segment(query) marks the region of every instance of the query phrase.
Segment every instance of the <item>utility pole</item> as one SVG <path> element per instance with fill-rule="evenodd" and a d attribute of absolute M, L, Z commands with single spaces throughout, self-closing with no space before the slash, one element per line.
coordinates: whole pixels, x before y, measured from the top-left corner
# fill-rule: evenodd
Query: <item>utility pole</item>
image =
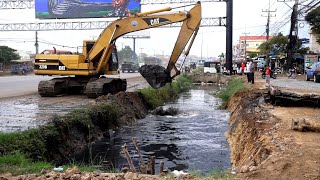
<path fill-rule="evenodd" d="M 203 53 L 202 55 L 203 51 L 203 32 L 200 34 L 202 34 L 201 45 L 201 60 L 203 60 Z"/>
<path fill-rule="evenodd" d="M 92 40 L 95 40 L 95 37 L 98 37 L 94 35 L 89 36 L 92 37 Z"/>
<path fill-rule="evenodd" d="M 298 10 L 299 0 L 294 0 L 295 2 L 295 3 L 292 9 L 291 20 L 290 30 L 288 39 L 289 41 L 286 49 L 287 57 L 288 62 L 287 63 L 289 66 L 292 65 L 293 56 L 295 47 L 298 40 Z M 291 0 L 278 0 L 278 2 L 282 2 L 284 3 L 291 8 L 286 2 L 289 1 L 293 1 Z"/>
<path fill-rule="evenodd" d="M 241 33 L 245 35 L 244 46 L 244 56 L 246 60 L 247 55 L 246 54 L 247 40 L 247 35 L 251 33 L 247 33 L 246 31 L 246 27 L 245 29 L 245 33 Z"/>
<path fill-rule="evenodd" d="M 135 49 L 136 42 L 136 38 L 135 37 L 131 38 L 133 39 L 133 62 L 136 63 L 137 63 L 136 54 L 136 47 Z"/>
<path fill-rule="evenodd" d="M 233 33 L 233 0 L 226 0 L 227 15 L 226 22 L 226 68 L 229 72 L 230 76 L 231 75 L 232 69 L 232 63 L 233 55 L 232 51 Z"/>
<path fill-rule="evenodd" d="M 269 1 L 269 5 L 268 9 L 264 10 L 262 10 L 262 12 L 266 12 L 267 14 L 267 16 L 263 16 L 263 17 L 267 17 L 266 33 L 267 35 L 267 41 L 269 40 L 270 28 L 270 19 L 271 17 L 275 17 L 275 14 L 274 16 L 270 13 L 272 12 L 276 12 L 276 10 L 272 11 L 270 9 L 270 0 Z"/>
<path fill-rule="evenodd" d="M 39 50 L 38 37 L 38 31 L 36 31 L 35 34 L 35 42 L 36 54 L 39 54 Z"/>
<path fill-rule="evenodd" d="M 291 23 L 289 37 L 289 41 L 287 47 L 287 52 L 288 60 L 290 60 L 290 65 L 292 65 L 293 56 L 297 42 L 298 38 L 298 26 L 297 28 L 298 8 L 299 0 L 295 0 L 295 3 L 292 9 L 293 9 L 291 17 Z"/>

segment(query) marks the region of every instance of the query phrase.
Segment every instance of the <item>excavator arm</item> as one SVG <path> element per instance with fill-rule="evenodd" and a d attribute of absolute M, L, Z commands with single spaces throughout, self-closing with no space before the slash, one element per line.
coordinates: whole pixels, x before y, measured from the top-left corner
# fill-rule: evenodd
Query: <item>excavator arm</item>
<path fill-rule="evenodd" d="M 117 20 L 108 25 L 100 35 L 93 47 L 87 55 L 86 60 L 93 63 L 97 62 L 98 65 L 92 75 L 98 74 L 102 69 L 105 60 L 109 59 L 106 55 L 110 56 L 109 52 L 113 45 L 116 39 L 128 33 L 161 26 L 179 22 L 182 22 L 182 26 L 173 50 L 170 60 L 166 69 L 160 66 L 158 67 L 153 66 L 153 67 L 146 66 L 141 68 L 140 72 L 152 87 L 157 88 L 164 86 L 167 82 L 171 82 L 172 78 L 179 74 L 179 70 L 175 66 L 176 62 L 189 41 L 192 38 L 187 51 L 186 56 L 190 49 L 197 33 L 201 20 L 201 3 L 197 2 L 188 12 L 160 13 L 170 11 L 174 8 L 166 8 L 148 12 L 140 13 Z M 171 72 L 174 68 L 175 74 L 171 77 Z"/>

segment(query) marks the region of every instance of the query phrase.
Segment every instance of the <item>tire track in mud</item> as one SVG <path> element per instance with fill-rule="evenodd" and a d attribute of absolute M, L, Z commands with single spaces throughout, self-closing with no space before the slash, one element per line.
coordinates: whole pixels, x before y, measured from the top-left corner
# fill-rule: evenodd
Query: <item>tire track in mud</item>
<path fill-rule="evenodd" d="M 21 131 L 36 127 L 43 124 L 47 123 L 54 114 L 62 115 L 75 109 L 79 108 L 84 107 L 94 101 L 94 99 L 88 99 L 86 96 L 82 95 L 62 96 L 58 97 L 41 97 L 36 93 L 34 94 L 0 99 L 0 132 L 14 132 Z M 138 89 L 148 86 L 147 82 L 140 76 L 128 75 L 127 82 L 128 80 L 128 86 L 127 91 L 132 92 Z"/>

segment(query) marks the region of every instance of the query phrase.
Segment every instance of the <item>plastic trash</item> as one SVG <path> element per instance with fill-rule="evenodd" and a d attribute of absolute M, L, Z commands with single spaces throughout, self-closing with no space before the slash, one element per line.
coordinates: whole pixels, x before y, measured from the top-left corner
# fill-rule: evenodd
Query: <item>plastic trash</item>
<path fill-rule="evenodd" d="M 171 172 L 173 173 L 172 174 L 179 180 L 183 178 L 183 176 L 189 174 L 182 171 L 175 170 Z"/>
<path fill-rule="evenodd" d="M 60 166 L 56 168 L 53 168 L 53 171 L 58 172 L 62 172 L 64 170 L 63 167 Z"/>

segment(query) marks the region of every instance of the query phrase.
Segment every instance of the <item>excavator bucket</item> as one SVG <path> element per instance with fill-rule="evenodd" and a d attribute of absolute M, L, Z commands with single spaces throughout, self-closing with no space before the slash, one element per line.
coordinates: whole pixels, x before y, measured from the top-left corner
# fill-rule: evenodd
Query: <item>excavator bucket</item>
<path fill-rule="evenodd" d="M 157 65 L 144 65 L 140 67 L 139 71 L 142 76 L 143 76 L 150 85 L 153 88 L 157 89 L 162 87 L 165 86 L 166 83 L 168 83 L 172 82 L 172 79 L 169 72 L 164 67 Z"/>

